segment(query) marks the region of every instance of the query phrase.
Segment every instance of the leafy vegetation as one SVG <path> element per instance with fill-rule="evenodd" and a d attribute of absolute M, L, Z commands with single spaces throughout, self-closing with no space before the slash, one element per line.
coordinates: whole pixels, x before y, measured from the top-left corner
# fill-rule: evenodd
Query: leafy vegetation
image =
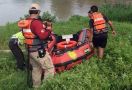
<path fill-rule="evenodd" d="M 127 4 L 129 5 L 121 4 L 108 4 L 104 5 L 101 9 L 102 12 L 112 20 L 120 21 L 127 22 L 131 22 L 132 24 L 132 17 L 131 19 L 132 11 L 132 5 L 130 4 L 131 5 Z"/>
<path fill-rule="evenodd" d="M 56 21 L 56 16 L 51 15 L 48 11 L 47 12 L 43 12 L 42 16 L 42 20 L 45 21 L 57 22 Z"/>
<path fill-rule="evenodd" d="M 16 23 L 9 24 L 9 23 L 5 26 L 0 26 L 0 50 L 7 49 L 8 47 L 8 42 L 11 36 L 20 30 L 18 29 L 20 28 L 18 28 Z"/>

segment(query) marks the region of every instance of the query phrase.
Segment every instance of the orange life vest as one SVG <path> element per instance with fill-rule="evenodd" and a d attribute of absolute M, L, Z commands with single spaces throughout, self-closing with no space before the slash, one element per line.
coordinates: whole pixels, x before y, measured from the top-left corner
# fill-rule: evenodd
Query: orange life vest
<path fill-rule="evenodd" d="M 33 22 L 34 19 L 28 19 L 26 20 L 22 20 L 18 22 L 18 26 L 21 28 L 22 28 L 23 35 L 25 38 L 25 44 L 29 46 L 31 50 L 37 50 L 39 48 L 45 43 L 43 40 L 43 42 L 32 32 L 30 27 L 32 22 Z M 32 48 L 33 49 L 31 49 L 31 48 Z"/>
<path fill-rule="evenodd" d="M 106 22 L 104 18 L 103 19 L 103 15 L 99 12 L 96 12 L 92 13 L 92 18 L 94 22 L 93 24 L 94 26 L 94 31 L 95 29 L 98 33 L 99 32 L 103 30 L 105 30 L 106 26 Z"/>
<path fill-rule="evenodd" d="M 34 19 L 31 19 L 27 20 L 22 20 L 18 22 L 18 26 L 22 28 L 22 31 L 25 38 L 25 44 L 29 45 L 33 45 L 33 41 L 36 37 L 32 32 L 30 28 L 31 24 L 31 23 L 33 20 Z"/>

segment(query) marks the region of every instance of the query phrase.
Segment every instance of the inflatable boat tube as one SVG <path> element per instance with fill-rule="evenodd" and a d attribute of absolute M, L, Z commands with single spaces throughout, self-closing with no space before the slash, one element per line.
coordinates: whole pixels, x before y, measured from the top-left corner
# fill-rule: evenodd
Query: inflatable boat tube
<path fill-rule="evenodd" d="M 62 49 L 74 47 L 77 43 L 76 41 L 67 41 L 69 42 L 65 41 L 63 41 L 59 43 L 58 42 L 57 47 L 58 49 Z"/>

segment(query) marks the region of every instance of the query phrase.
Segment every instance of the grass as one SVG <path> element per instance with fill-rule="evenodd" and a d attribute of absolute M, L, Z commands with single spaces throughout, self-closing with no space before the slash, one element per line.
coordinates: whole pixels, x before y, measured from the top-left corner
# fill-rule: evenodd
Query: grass
<path fill-rule="evenodd" d="M 0 26 L 0 39 L 1 37 L 0 42 L 0 50 L 7 49 L 8 49 L 8 45 L 7 47 L 8 43 L 8 42 L 11 36 L 17 32 L 19 31 L 19 30 L 16 23 L 9 23 L 5 26 Z"/>
<path fill-rule="evenodd" d="M 132 39 L 131 34 L 132 36 L 132 30 L 131 32 L 132 27 L 131 23 L 126 23 L 116 22 L 115 20 L 114 25 L 115 29 L 117 32 L 117 36 L 113 37 L 110 30 L 109 34 L 108 45 L 105 51 L 105 56 L 103 60 L 97 60 L 96 56 L 93 57 L 89 60 L 75 67 L 75 68 L 65 72 L 56 75 L 53 79 L 54 80 L 49 80 L 43 83 L 39 90 L 131 90 L 132 88 L 132 69 L 131 71 L 132 66 L 132 62 L 131 57 L 132 59 Z M 22 71 L 16 70 L 15 64 L 15 60 L 11 53 L 4 53 L 0 52 L 0 90 L 33 90 L 29 88 L 28 87 L 26 83 L 26 71 Z M 87 27 L 88 20 L 86 17 L 74 16 L 68 21 L 66 22 L 57 22 L 53 24 L 53 26 L 55 33 L 60 34 L 66 34 L 75 33 L 85 27 Z M 9 24 L 6 26 L 1 28 L 3 31 L 0 30 L 1 35 L 1 44 L 2 44 L 1 48 L 3 49 L 7 49 L 7 43 L 10 36 L 14 33 L 18 31 L 17 28 L 16 24 Z M 5 35 L 3 34 L 6 33 Z"/>
<path fill-rule="evenodd" d="M 124 21 L 122 22 L 128 22 L 132 23 L 132 17 L 131 19 L 132 11 L 132 4 L 124 5 L 126 4 L 121 4 L 117 3 L 119 4 L 107 4 L 102 7 L 101 8 L 100 10 L 107 16 L 111 19 L 109 20 L 122 21 L 120 22 Z"/>

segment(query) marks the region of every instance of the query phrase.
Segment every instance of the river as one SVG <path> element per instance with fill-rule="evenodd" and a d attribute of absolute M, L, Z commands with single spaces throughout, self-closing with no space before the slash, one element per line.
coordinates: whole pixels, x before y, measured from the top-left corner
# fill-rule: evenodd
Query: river
<path fill-rule="evenodd" d="M 89 11 L 90 6 L 93 5 L 101 5 L 109 1 L 111 2 L 113 1 L 117 1 L 115 0 L 0 0 L 0 10 L 1 8 L 0 15 L 1 13 L 0 18 L 0 26 L 3 25 L 4 25 L 9 22 L 13 22 L 19 20 L 19 18 L 24 16 L 24 15 L 28 14 L 28 10 L 31 4 L 35 2 L 36 2 L 40 3 L 41 9 L 42 13 L 43 12 L 47 11 L 53 15 L 57 16 L 58 20 L 67 20 L 70 16 L 75 15 L 77 15 L 86 16 L 88 11 Z"/>

